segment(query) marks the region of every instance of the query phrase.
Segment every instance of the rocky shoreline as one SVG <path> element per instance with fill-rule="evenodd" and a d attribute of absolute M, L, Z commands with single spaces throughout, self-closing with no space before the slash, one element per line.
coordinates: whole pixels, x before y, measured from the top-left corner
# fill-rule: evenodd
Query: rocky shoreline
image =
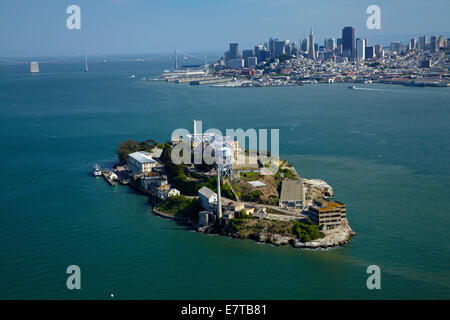
<path fill-rule="evenodd" d="M 289 244 L 295 248 L 304 249 L 322 249 L 342 246 L 348 243 L 350 238 L 357 234 L 349 227 L 347 220 L 344 220 L 342 224 L 334 229 L 321 231 L 325 234 L 325 237 L 323 238 L 308 242 L 302 242 L 298 239 L 290 236 L 285 236 L 278 234 L 270 234 L 264 229 L 255 236 L 247 237 L 243 237 L 235 232 L 227 232 L 227 228 L 222 228 L 218 230 L 211 226 L 201 227 L 197 227 L 195 228 L 197 232 L 201 232 L 209 234 L 218 234 L 238 239 L 250 239 L 262 243 L 268 243 L 277 246 L 287 245 Z"/>

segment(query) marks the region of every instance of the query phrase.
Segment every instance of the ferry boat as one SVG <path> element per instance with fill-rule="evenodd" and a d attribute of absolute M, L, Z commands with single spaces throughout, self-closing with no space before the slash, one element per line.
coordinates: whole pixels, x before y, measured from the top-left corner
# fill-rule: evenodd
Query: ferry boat
<path fill-rule="evenodd" d="M 93 168 L 93 175 L 96 177 L 103 175 L 102 174 L 100 167 L 96 164 L 95 164 Z"/>

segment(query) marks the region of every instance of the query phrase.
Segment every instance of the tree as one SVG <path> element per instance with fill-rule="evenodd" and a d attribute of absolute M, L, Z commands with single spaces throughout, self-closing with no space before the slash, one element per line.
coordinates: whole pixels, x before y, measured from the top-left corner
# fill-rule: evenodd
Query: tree
<path fill-rule="evenodd" d="M 116 151 L 117 154 L 119 158 L 119 162 L 124 165 L 128 160 L 128 154 L 135 152 L 140 150 L 141 147 L 139 143 L 133 140 L 129 139 L 128 140 L 124 142 L 119 144 L 119 148 Z"/>

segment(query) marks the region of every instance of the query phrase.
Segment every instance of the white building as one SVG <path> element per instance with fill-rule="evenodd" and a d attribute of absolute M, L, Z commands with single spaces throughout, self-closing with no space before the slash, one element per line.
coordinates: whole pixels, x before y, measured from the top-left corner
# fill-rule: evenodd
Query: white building
<path fill-rule="evenodd" d="M 128 155 L 129 156 L 128 165 L 128 171 L 133 175 L 143 174 L 151 172 L 152 168 L 156 166 L 158 164 L 157 163 L 151 156 L 148 152 L 139 151 Z"/>
<path fill-rule="evenodd" d="M 213 202 L 217 202 L 217 194 L 205 186 L 198 191 L 199 198 L 201 202 L 201 204 L 205 210 L 211 210 L 213 206 Z"/>
<path fill-rule="evenodd" d="M 158 188 L 157 195 L 158 198 L 162 200 L 166 200 L 167 198 L 175 196 L 180 195 L 180 191 L 174 188 L 172 188 L 168 185 L 167 184 Z"/>
<path fill-rule="evenodd" d="M 356 41 L 356 48 L 357 58 L 360 62 L 361 61 L 365 60 L 365 53 L 366 43 L 366 39 L 362 39 L 358 38 Z"/>

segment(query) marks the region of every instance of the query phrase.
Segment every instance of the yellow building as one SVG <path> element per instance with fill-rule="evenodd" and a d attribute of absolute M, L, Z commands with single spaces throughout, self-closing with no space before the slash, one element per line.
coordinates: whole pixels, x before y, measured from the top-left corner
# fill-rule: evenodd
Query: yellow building
<path fill-rule="evenodd" d="M 156 166 L 157 162 L 153 159 L 152 160 L 151 154 L 147 152 L 139 151 L 140 152 L 136 152 L 129 154 L 128 166 L 128 170 L 132 175 L 145 174 L 151 172 L 152 168 Z"/>

